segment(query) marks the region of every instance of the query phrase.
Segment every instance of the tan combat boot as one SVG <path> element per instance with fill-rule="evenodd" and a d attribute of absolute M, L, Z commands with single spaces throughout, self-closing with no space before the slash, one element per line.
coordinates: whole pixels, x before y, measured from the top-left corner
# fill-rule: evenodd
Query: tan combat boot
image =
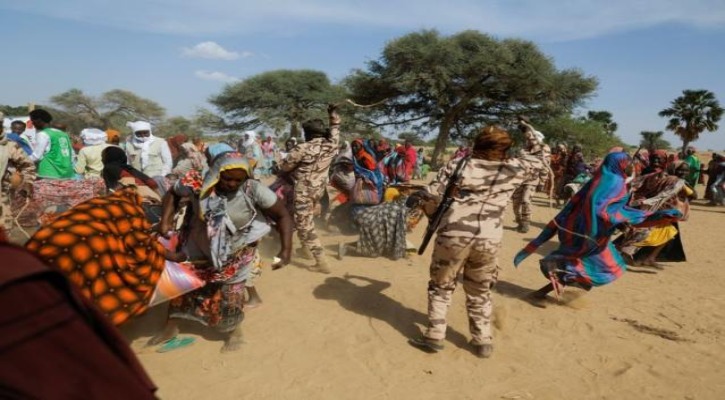
<path fill-rule="evenodd" d="M 313 259 L 313 255 L 310 251 L 310 250 L 303 246 L 301 247 L 296 249 L 295 254 L 296 257 L 307 260 L 311 260 Z"/>
<path fill-rule="evenodd" d="M 312 267 L 316 270 L 325 274 L 330 274 L 331 272 L 329 265 L 326 258 L 324 254 L 322 254 L 318 256 L 315 256 L 316 264 Z"/>

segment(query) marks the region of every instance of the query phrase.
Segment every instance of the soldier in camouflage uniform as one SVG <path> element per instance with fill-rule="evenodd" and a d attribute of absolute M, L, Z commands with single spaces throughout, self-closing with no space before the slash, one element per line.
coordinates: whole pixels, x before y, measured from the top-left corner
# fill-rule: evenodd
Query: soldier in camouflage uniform
<path fill-rule="evenodd" d="M 329 167 L 338 150 L 339 142 L 339 131 L 340 119 L 335 106 L 331 105 L 328 108 L 330 128 L 326 129 L 320 119 L 304 122 L 303 127 L 306 142 L 297 145 L 280 164 L 280 169 L 283 173 L 287 173 L 294 182 L 294 221 L 298 236 L 304 249 L 309 251 L 316 261 L 315 268 L 324 273 L 330 273 L 322 245 L 315 231 L 313 214 L 316 206 L 322 196 L 327 184 Z"/>
<path fill-rule="evenodd" d="M 11 207 L 11 201 L 14 190 L 22 195 L 27 196 L 32 193 L 32 183 L 36 177 L 36 169 L 34 164 L 18 144 L 10 140 L 6 136 L 0 123 L 0 220 L 1 226 L 8 234 L 13 226 L 13 217 Z M 0 122 L 2 119 L 2 113 L 0 113 Z"/>
<path fill-rule="evenodd" d="M 542 163 L 540 159 L 527 155 L 520 158 L 506 158 L 512 141 L 507 132 L 501 128 L 490 126 L 483 129 L 475 140 L 472 154 L 461 171 L 460 179 L 454 192 L 454 201 L 439 225 L 430 267 L 430 279 L 428 287 L 428 328 L 422 337 L 410 340 L 411 344 L 431 353 L 441 350 L 447 326 L 446 316 L 457 281 L 457 276 L 462 274 L 470 329 L 475 354 L 483 358 L 489 357 L 493 351 L 491 325 L 492 304 L 490 291 L 497 280 L 498 272 L 497 255 L 501 246 L 503 233 L 502 226 L 503 213 L 515 189 L 525 181 L 538 173 Z M 437 177 L 429 186 L 429 192 L 413 194 L 424 197 L 424 204 L 434 200 L 440 201 L 449 179 L 460 160 L 453 160 L 440 170 Z"/>
<path fill-rule="evenodd" d="M 513 206 L 518 232 L 525 233 L 529 231 L 530 227 L 531 205 L 531 198 L 537 187 L 542 186 L 546 180 L 551 178 L 549 173 L 550 167 L 551 151 L 550 147 L 543 142 L 544 138 L 543 134 L 537 131 L 523 118 L 519 120 L 519 127 L 524 133 L 526 140 L 526 145 L 522 152 L 539 158 L 542 162 L 542 166 L 539 173 L 519 186 L 513 194 Z"/>

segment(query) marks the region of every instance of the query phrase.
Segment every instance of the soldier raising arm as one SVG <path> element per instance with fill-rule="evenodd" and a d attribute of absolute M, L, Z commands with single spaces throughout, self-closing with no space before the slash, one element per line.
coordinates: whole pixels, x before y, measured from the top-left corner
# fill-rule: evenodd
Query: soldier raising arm
<path fill-rule="evenodd" d="M 321 198 L 327 183 L 329 167 L 338 150 L 340 118 L 335 105 L 330 105 L 328 109 L 329 117 L 329 128 L 319 119 L 310 120 L 303 123 L 305 142 L 298 144 L 280 164 L 280 170 L 286 173 L 294 182 L 294 221 L 298 236 L 303 247 L 297 253 L 307 257 L 311 254 L 316 261 L 315 267 L 319 272 L 330 273 L 329 268 L 322 245 L 315 231 L 313 213 L 317 204 Z"/>

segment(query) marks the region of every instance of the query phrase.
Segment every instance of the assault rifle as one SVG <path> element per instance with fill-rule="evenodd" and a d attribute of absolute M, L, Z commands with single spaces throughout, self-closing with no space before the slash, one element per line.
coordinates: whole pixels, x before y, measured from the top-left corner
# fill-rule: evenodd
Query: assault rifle
<path fill-rule="evenodd" d="M 423 241 L 418 251 L 419 256 L 423 254 L 430 241 L 440 224 L 443 216 L 449 209 L 454 199 L 453 197 L 453 193 L 461 178 L 461 171 L 468 161 L 470 156 L 462 158 L 458 163 L 453 173 L 449 178 L 442 199 L 434 213 L 430 218 Z"/>

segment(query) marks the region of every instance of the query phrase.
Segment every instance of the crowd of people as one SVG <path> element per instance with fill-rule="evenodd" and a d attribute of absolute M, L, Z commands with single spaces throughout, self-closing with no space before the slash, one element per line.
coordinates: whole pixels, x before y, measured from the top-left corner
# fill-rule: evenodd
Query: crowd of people
<path fill-rule="evenodd" d="M 359 235 L 356 241 L 339 243 L 336 256 L 383 257 L 399 260 L 415 249 L 406 236 L 425 215 L 436 225 L 427 291 L 429 325 L 420 337 L 410 338 L 410 344 L 431 353 L 442 350 L 446 331 L 446 316 L 455 287 L 461 281 L 465 292 L 473 353 L 485 359 L 493 353 L 491 290 L 497 280 L 505 208 L 512 202 L 518 233 L 531 230 L 531 203 L 535 191 L 546 193 L 564 207 L 514 259 L 516 266 L 556 234 L 560 246 L 539 261 L 547 284 L 529 297 L 537 306 L 552 291 L 558 296 L 566 286 L 586 290 L 612 282 L 631 265 L 661 268 L 660 261 L 685 261 L 678 223 L 686 221 L 697 184 L 706 184 L 706 198 L 712 205 L 724 205 L 725 158 L 717 153 L 706 167 L 691 147 L 685 155 L 673 155 L 658 149 L 641 150 L 631 155 L 617 147 L 602 158 L 587 163 L 582 146 L 549 145 L 527 118 L 519 118 L 518 128 L 526 140 L 516 153 L 509 132 L 498 126 L 484 126 L 469 146 L 460 146 L 428 185 L 411 182 L 428 174 L 423 152 L 408 141 L 391 146 L 387 139 L 356 138 L 349 142 L 340 140 L 341 119 L 335 105 L 328 106 L 328 121 L 310 120 L 303 123 L 303 140 L 289 138 L 279 149 L 272 134 L 260 139 L 255 131 L 246 131 L 238 141 L 209 144 L 181 134 L 165 139 L 155 136 L 148 121 L 129 121 L 126 141 L 116 130 L 83 129 L 75 140 L 56 124 L 48 111 L 37 109 L 28 114 L 35 134 L 25 134 L 26 123 L 13 120 L 10 133 L 0 132 L 1 212 L 4 232 L 11 232 L 28 204 L 41 204 L 41 225 L 24 246 L 49 268 L 64 276 L 72 289 L 116 327 L 146 311 L 168 263 L 183 265 L 204 285 L 170 300 L 166 326 L 148 342 L 166 351 L 190 344 L 178 338 L 180 320 L 194 321 L 222 333 L 226 339 L 221 351 L 234 351 L 241 346 L 241 326 L 245 310 L 263 301 L 255 287 L 264 259 L 259 249 L 263 239 L 275 243 L 279 249 L 271 267 L 278 270 L 295 258 L 314 259 L 313 271 L 330 274 L 334 266 L 318 236 L 316 224 Z M 296 231 L 300 247 L 294 252 L 292 232 Z"/>

